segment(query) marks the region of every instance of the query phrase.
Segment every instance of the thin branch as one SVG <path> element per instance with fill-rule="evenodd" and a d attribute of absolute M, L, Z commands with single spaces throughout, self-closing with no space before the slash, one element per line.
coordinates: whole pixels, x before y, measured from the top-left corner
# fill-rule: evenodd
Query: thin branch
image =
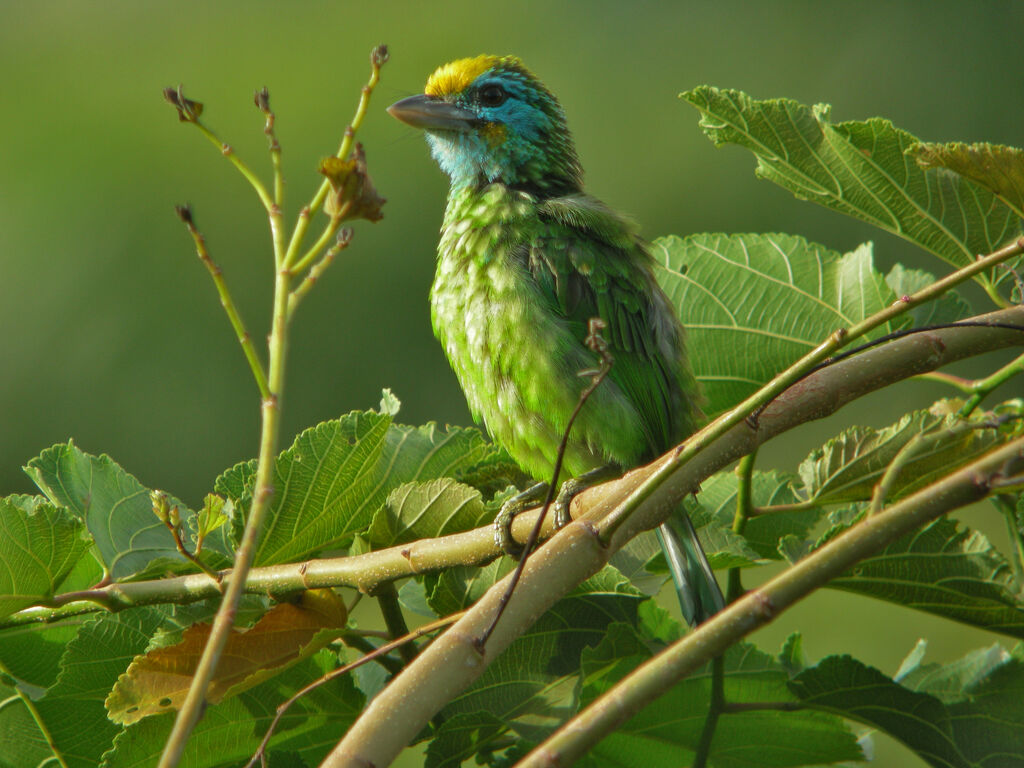
<path fill-rule="evenodd" d="M 738 477 L 736 510 L 731 530 L 738 535 L 743 535 L 746 525 L 752 513 L 752 478 L 756 457 L 756 451 L 742 458 L 737 466 L 736 473 Z M 741 579 L 741 570 L 738 566 L 728 570 L 727 602 L 732 602 L 740 598 L 744 592 Z"/>
<path fill-rule="evenodd" d="M 986 378 L 973 382 L 971 387 L 972 395 L 960 410 L 960 415 L 966 417 L 974 410 L 989 393 L 1013 377 L 1024 373 L 1024 355 L 1021 355 Z"/>
<path fill-rule="evenodd" d="M 421 637 L 456 622 L 466 612 L 460 612 L 427 624 L 368 653 L 353 662 L 331 671 L 319 679 L 301 689 L 277 708 L 276 714 L 258 748 L 245 768 L 252 768 L 257 760 L 261 760 L 279 722 L 288 709 L 300 698 L 324 684 L 344 675 L 362 665 L 376 659 Z"/>
<path fill-rule="evenodd" d="M 578 415 L 589 398 L 602 382 L 611 370 L 614 360 L 601 333 L 607 326 L 603 320 L 595 317 L 589 320 L 587 336 L 585 340 L 587 346 L 599 356 L 600 364 L 596 370 L 580 371 L 579 376 L 589 376 L 591 380 L 581 392 L 576 405 L 569 418 L 563 433 L 552 472 L 552 479 L 549 485 L 544 503 L 521 553 L 518 564 L 498 605 L 493 621 L 478 639 L 478 645 L 482 648 L 496 627 L 520 579 L 527 560 L 536 545 L 549 508 L 555 494 L 572 427 Z"/>
<path fill-rule="evenodd" d="M 387 582 L 379 589 L 375 595 L 391 640 L 396 640 L 408 636 L 409 632 L 398 598 L 398 594 L 392 582 Z M 397 647 L 403 660 L 408 664 L 416 658 L 416 649 L 410 643 L 404 643 Z"/>

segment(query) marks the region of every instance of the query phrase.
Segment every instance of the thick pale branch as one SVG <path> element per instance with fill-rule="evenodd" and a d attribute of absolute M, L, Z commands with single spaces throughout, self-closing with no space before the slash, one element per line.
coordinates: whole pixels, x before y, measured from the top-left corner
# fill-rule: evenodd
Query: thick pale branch
<path fill-rule="evenodd" d="M 655 489 L 615 531 L 607 548 L 601 546 L 598 534 L 602 519 L 627 499 L 633 491 L 674 457 L 671 453 L 613 483 L 589 490 L 574 506 L 583 516 L 546 543 L 527 563 L 518 589 L 507 605 L 505 617 L 482 651 L 475 642 L 491 619 L 499 596 L 505 589 L 505 580 L 495 585 L 457 624 L 444 634 L 378 696 L 324 762 L 324 767 L 387 765 L 446 702 L 470 685 L 501 651 L 574 586 L 597 571 L 617 549 L 634 536 L 663 522 L 681 497 L 696 490 L 702 480 L 755 449 L 761 443 L 804 422 L 825 417 L 852 400 L 900 380 L 988 350 L 1024 343 L 1024 334 L 1013 329 L 968 327 L 943 329 L 908 336 L 823 369 L 802 380 L 774 400 L 761 414 L 756 429 L 741 421 Z M 976 319 L 1024 326 L 1024 307 L 1014 307 Z"/>

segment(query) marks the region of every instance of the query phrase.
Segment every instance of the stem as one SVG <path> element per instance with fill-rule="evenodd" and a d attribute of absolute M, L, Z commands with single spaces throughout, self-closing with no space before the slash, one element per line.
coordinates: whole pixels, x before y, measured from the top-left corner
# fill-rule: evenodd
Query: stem
<path fill-rule="evenodd" d="M 223 275 L 222 269 L 210 257 L 204 238 L 195 225 L 191 212 L 187 207 L 181 206 L 176 209 L 180 218 L 186 226 L 195 243 L 197 254 L 210 273 L 218 293 L 222 305 L 235 332 L 256 382 L 261 398 L 268 398 L 269 391 L 263 366 L 255 350 L 251 337 L 245 327 Z"/>
<path fill-rule="evenodd" d="M 738 535 L 742 536 L 749 518 L 752 512 L 752 477 L 756 456 L 756 451 L 742 458 L 737 467 L 736 472 L 738 476 L 737 497 L 737 506 L 731 530 Z M 743 596 L 745 590 L 742 585 L 740 567 L 729 568 L 726 599 L 729 604 Z"/>
<path fill-rule="evenodd" d="M 381 66 L 388 60 L 387 47 L 382 45 L 371 51 L 371 75 L 361 92 L 361 96 L 354 117 L 346 129 L 341 143 L 335 157 L 344 158 L 350 153 L 355 135 L 361 126 L 366 113 L 371 95 L 379 80 Z M 301 212 L 281 265 L 287 267 L 293 264 L 303 241 L 310 221 L 310 212 L 321 209 L 330 187 L 330 180 L 324 179 L 308 206 Z"/>
<path fill-rule="evenodd" d="M 392 582 L 386 582 L 378 591 L 376 595 L 387 630 L 391 640 L 395 640 L 409 635 L 409 630 L 400 606 L 397 592 Z M 400 654 L 405 662 L 409 663 L 416 658 L 416 648 L 410 643 L 403 643 L 398 648 Z"/>
<path fill-rule="evenodd" d="M 290 286 L 290 274 L 285 270 L 278 270 L 275 281 L 274 307 L 269 345 L 269 396 L 263 399 L 261 440 L 252 504 L 241 541 L 235 556 L 234 568 L 224 583 L 224 597 L 212 624 L 210 635 L 161 757 L 158 768 L 173 768 L 181 759 L 188 737 L 204 710 L 206 692 L 234 623 L 237 607 L 243 593 L 247 576 L 255 555 L 257 539 L 273 495 L 273 479 L 280 427 L 280 398 L 283 386 L 286 351 L 287 298 Z"/>
<path fill-rule="evenodd" d="M 1015 359 L 984 379 L 973 382 L 970 390 L 974 393 L 967 401 L 958 413 L 962 417 L 967 417 L 990 392 L 1014 376 L 1024 372 L 1024 353 Z"/>
<path fill-rule="evenodd" d="M 949 385 L 957 389 L 962 392 L 969 393 L 973 391 L 974 382 L 966 378 L 942 372 L 933 371 L 920 374 L 914 378 L 920 380 L 933 381 Z"/>
<path fill-rule="evenodd" d="M 751 506 L 748 513 L 749 517 L 774 514 L 806 511 L 820 508 L 825 505 L 813 499 L 786 504 L 772 505 L 763 507 L 757 506 Z"/>
<path fill-rule="evenodd" d="M 274 202 L 262 181 L 234 151 L 232 147 L 226 143 L 221 141 L 215 133 L 199 120 L 195 120 L 191 123 L 212 143 L 216 146 L 223 156 L 227 158 L 236 168 L 254 189 L 265 209 L 270 212 L 276 207 Z"/>
<path fill-rule="evenodd" d="M 720 655 L 711 659 L 711 696 L 709 709 L 692 764 L 692 768 L 705 768 L 718 721 L 726 706 L 724 690 L 724 657 Z"/>
<path fill-rule="evenodd" d="M 985 279 L 980 281 L 981 284 L 986 293 L 998 308 L 1003 309 L 1013 306 L 1004 297 L 999 294 L 995 283 L 986 277 Z"/>

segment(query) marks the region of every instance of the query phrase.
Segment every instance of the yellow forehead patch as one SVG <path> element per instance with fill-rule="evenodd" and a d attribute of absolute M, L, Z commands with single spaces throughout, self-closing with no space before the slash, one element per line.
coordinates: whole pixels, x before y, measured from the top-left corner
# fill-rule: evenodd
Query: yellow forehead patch
<path fill-rule="evenodd" d="M 428 79 L 424 93 L 429 96 L 438 97 L 460 93 L 474 81 L 479 75 L 503 61 L 502 57 L 490 55 L 481 55 L 476 57 L 460 59 L 440 66 Z"/>

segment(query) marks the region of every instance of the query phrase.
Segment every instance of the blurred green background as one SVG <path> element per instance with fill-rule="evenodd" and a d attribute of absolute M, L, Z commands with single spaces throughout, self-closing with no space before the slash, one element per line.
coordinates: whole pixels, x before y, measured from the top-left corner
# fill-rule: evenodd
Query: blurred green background
<path fill-rule="evenodd" d="M 561 99 L 576 137 L 590 191 L 638 217 L 647 236 L 702 231 L 797 232 L 843 252 L 871 238 L 882 269 L 897 261 L 941 270 L 900 240 L 808 204 L 753 176 L 753 159 L 736 148 L 717 152 L 699 131 L 696 114 L 676 93 L 702 83 L 743 89 L 759 99 L 777 96 L 834 104 L 834 120 L 884 116 L 924 139 L 1022 143 L 1024 89 L 1014 45 L 1024 31 L 1024 2 L 996 1 L 621 3 L 339 2 L 0 2 L 0 269 L 0 403 L 4 412 L 0 472 L 3 493 L 34 490 L 19 468 L 43 448 L 71 437 L 87 452 L 107 452 L 143 482 L 197 503 L 223 468 L 255 454 L 258 432 L 258 395 L 211 285 L 172 206 L 188 201 L 257 341 L 266 333 L 273 269 L 265 217 L 246 184 L 196 131 L 179 123 L 159 90 L 180 83 L 207 108 L 203 118 L 260 172 L 269 169 L 261 118 L 252 107 L 252 91 L 268 85 L 284 152 L 289 220 L 319 182 L 315 162 L 335 149 L 368 73 L 370 47 L 384 41 L 393 53 L 362 131 L 372 177 L 388 201 L 382 223 L 357 223 L 354 242 L 302 305 L 294 324 L 284 405 L 284 446 L 304 427 L 352 409 L 375 407 L 382 387 L 391 387 L 403 402 L 401 421 L 470 422 L 463 399 L 430 330 L 427 297 L 446 186 L 417 133 L 386 116 L 384 106 L 417 91 L 437 64 L 476 53 L 518 53 Z M 929 659 L 943 662 L 996 637 L 829 591 L 804 603 L 759 636 L 768 649 L 799 626 L 810 656 L 849 651 L 891 673 L 919 636 L 931 638 Z M 881 425 L 945 392 L 933 386 L 908 385 L 780 441 L 760 465 L 792 468 L 808 449 L 853 420 Z M 876 766 L 919 765 L 899 747 L 882 741 Z M 985 509 L 970 514 L 971 522 L 998 537 L 999 522 Z"/>

